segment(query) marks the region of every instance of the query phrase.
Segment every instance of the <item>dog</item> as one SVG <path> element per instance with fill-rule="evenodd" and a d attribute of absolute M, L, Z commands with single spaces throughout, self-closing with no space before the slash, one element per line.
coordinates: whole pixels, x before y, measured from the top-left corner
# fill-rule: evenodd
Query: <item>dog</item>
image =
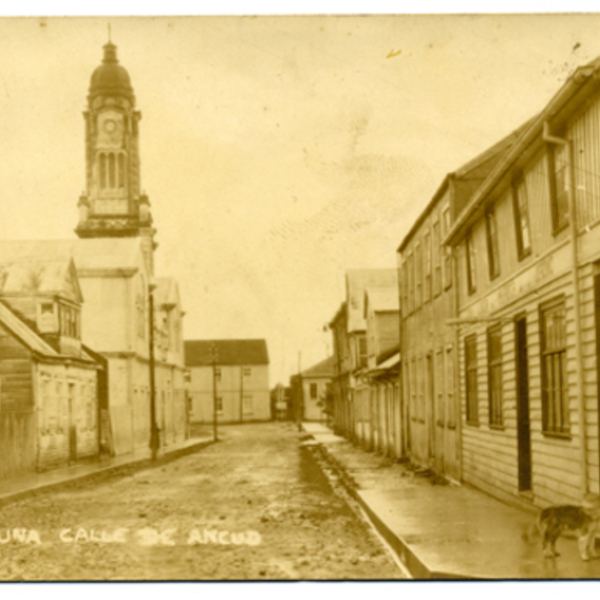
<path fill-rule="evenodd" d="M 541 510 L 537 519 L 533 524 L 530 533 L 538 533 L 542 539 L 542 546 L 544 557 L 551 558 L 560 556 L 555 547 L 558 538 L 567 531 L 575 532 L 578 537 L 579 552 L 582 560 L 586 561 L 597 557 L 595 550 L 595 542 L 596 534 L 599 529 L 600 513 L 600 496 L 596 494 L 587 494 L 581 505 L 560 505 L 547 507 Z M 532 537 L 524 535 L 524 540 Z"/>

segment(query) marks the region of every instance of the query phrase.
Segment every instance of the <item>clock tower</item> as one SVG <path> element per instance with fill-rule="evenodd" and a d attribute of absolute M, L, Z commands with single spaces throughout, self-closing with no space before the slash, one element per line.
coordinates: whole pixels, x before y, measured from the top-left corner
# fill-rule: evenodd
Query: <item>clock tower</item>
<path fill-rule="evenodd" d="M 142 115 L 135 107 L 135 98 L 127 70 L 119 64 L 116 54 L 116 46 L 109 42 L 105 45 L 102 63 L 92 74 L 88 97 L 87 109 L 84 113 L 85 125 L 86 191 L 79 199 L 79 222 L 75 231 L 80 238 L 143 237 L 143 249 L 149 272 L 153 274 L 153 251 L 156 245 L 153 239 L 156 232 L 152 225 L 148 196 L 140 193 L 139 124 Z"/>

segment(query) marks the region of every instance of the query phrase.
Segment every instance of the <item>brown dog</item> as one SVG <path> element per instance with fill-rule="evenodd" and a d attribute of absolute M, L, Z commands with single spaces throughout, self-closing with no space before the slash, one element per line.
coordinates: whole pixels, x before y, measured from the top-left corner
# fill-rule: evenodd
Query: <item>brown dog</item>
<path fill-rule="evenodd" d="M 544 557 L 555 557 L 559 555 L 555 547 L 558 538 L 567 531 L 574 532 L 578 537 L 579 550 L 582 560 L 586 561 L 592 558 L 596 558 L 595 549 L 595 542 L 596 534 L 599 529 L 600 511 L 600 496 L 596 494 L 587 494 L 580 506 L 574 505 L 565 505 L 551 506 L 541 510 L 533 527 L 541 535 Z"/>

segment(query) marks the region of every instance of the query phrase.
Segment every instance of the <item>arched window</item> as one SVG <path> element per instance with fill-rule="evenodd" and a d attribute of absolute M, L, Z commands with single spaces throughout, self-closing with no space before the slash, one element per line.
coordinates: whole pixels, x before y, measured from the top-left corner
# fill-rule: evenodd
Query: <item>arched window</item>
<path fill-rule="evenodd" d="M 118 188 L 125 188 L 125 158 L 124 154 L 120 153 L 118 157 Z"/>
<path fill-rule="evenodd" d="M 116 174 L 115 156 L 114 153 L 110 153 L 108 157 L 109 184 L 110 189 L 117 187 L 116 186 L 115 178 Z"/>
<path fill-rule="evenodd" d="M 99 155 L 99 166 L 100 186 L 101 190 L 106 188 L 107 180 L 106 157 L 103 153 Z"/>

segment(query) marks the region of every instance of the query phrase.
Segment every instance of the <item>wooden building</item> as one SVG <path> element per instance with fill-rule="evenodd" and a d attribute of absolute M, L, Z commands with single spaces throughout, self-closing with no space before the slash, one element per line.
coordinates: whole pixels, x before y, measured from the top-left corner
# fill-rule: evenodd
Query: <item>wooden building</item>
<path fill-rule="evenodd" d="M 403 369 L 403 405 L 407 456 L 415 462 L 429 467 L 456 481 L 461 479 L 460 415 L 457 378 L 457 340 L 455 327 L 447 321 L 456 316 L 457 306 L 452 254 L 442 243 L 449 233 L 455 217 L 507 149 L 518 137 L 514 133 L 456 171 L 446 176 L 425 209 L 417 219 L 398 248 L 398 259 L 401 287 L 401 346 Z"/>
<path fill-rule="evenodd" d="M 84 348 L 81 341 L 81 305 L 83 300 L 73 260 L 68 254 L 48 254 L 43 258 L 29 255 L 22 245 L 10 258 L 4 256 L 0 266 L 0 457 L 0 478 L 9 478 L 73 463 L 78 460 L 96 456 L 99 452 L 100 435 L 97 373 L 101 366 Z"/>
<path fill-rule="evenodd" d="M 458 313 L 459 385 L 462 420 L 462 479 L 499 497 L 542 505 L 580 501 L 586 491 L 599 492 L 600 246 L 600 58 L 575 71 L 542 111 L 524 127 L 515 143 L 509 147 L 456 219 L 446 239 L 456 258 L 458 281 Z"/>
<path fill-rule="evenodd" d="M 335 358 L 331 356 L 301 372 L 301 379 L 303 403 L 302 406 L 303 413 L 302 418 L 308 421 L 319 421 L 323 422 L 327 420 L 326 407 L 326 396 L 329 386 L 331 386 L 334 373 L 334 364 Z"/>
<path fill-rule="evenodd" d="M 366 326 L 367 350 L 367 369 L 361 376 L 369 388 L 369 421 L 371 430 L 369 436 L 373 450 L 399 459 L 403 454 L 403 444 L 401 402 L 399 338 L 400 334 L 398 285 L 395 284 L 387 287 L 368 288 L 365 292 L 364 311 Z"/>
<path fill-rule="evenodd" d="M 213 385 L 216 379 L 217 415 L 219 422 L 227 423 L 257 421 L 263 421 L 271 419 L 269 384 L 269 362 L 266 341 L 261 339 L 252 340 L 185 340 L 185 360 L 190 373 L 189 393 L 192 405 L 191 421 L 199 423 L 212 422 L 214 413 Z"/>

